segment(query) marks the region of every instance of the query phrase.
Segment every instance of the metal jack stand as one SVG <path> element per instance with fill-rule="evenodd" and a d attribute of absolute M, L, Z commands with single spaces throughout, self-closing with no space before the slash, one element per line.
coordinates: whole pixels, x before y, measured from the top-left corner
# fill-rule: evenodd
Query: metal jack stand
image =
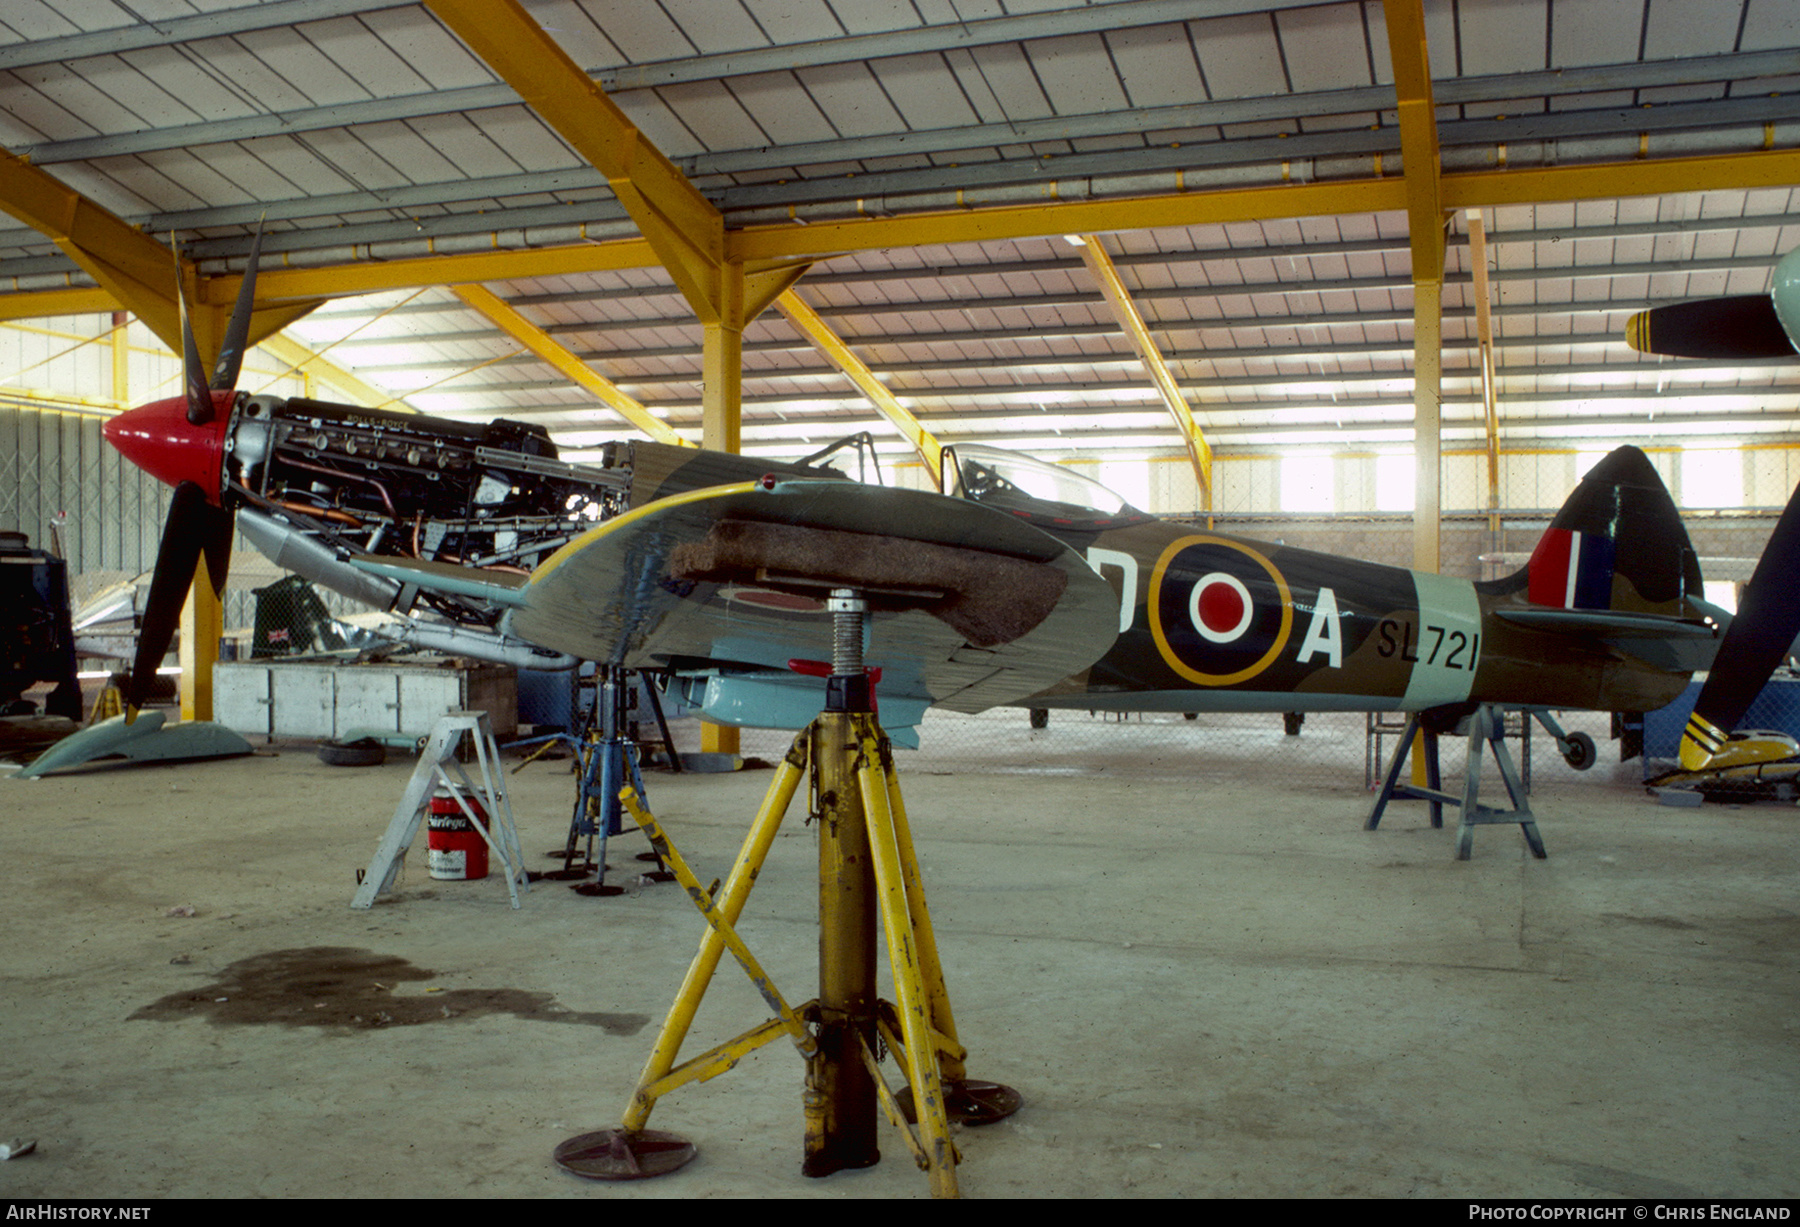
<path fill-rule="evenodd" d="M 513 743 L 517 746 L 562 741 L 575 751 L 580 777 L 565 846 L 561 853 L 564 868 L 539 877 L 574 882 L 570 889 L 590 897 L 617 896 L 624 888 L 605 884 L 608 837 L 624 833 L 620 803 L 621 790 L 629 788 L 642 798 L 645 794 L 637 743 L 629 734 L 629 713 L 634 691 L 632 670 L 602 665 L 597 668 L 594 705 L 581 737 L 560 734 Z M 656 870 L 646 876 L 659 881 L 673 880 L 657 854 L 651 851 L 640 858 L 656 861 Z M 652 689 L 645 685 L 666 744 L 669 734 Z M 598 872 L 595 882 L 583 881 L 589 872 Z"/>
<path fill-rule="evenodd" d="M 351 907 L 368 910 L 379 895 L 390 888 L 417 832 L 434 788 L 440 783 L 448 788 L 475 831 L 479 833 L 504 871 L 513 908 L 520 908 L 519 889 L 530 890 L 520 843 L 500 767 L 498 749 L 486 711 L 456 711 L 442 716 L 429 736 L 392 819 L 368 868 L 362 874 Z M 465 735 L 472 736 L 482 784 L 478 790 L 455 757 Z M 468 793 L 478 793 L 494 830 L 478 819 L 465 798 Z"/>
<path fill-rule="evenodd" d="M 664 1023 L 620 1128 L 570 1138 L 555 1150 L 556 1162 L 574 1174 L 596 1179 L 636 1179 L 674 1171 L 694 1155 L 694 1145 L 677 1136 L 644 1128 L 657 1099 L 678 1087 L 723 1073 L 751 1051 L 785 1035 L 806 1059 L 804 1175 L 818 1176 L 877 1163 L 876 1110 L 880 1105 L 902 1133 L 937 1197 L 958 1195 L 950 1120 L 976 1125 L 1004 1118 L 1021 1105 L 1011 1088 L 968 1080 L 926 906 L 890 748 L 874 714 L 873 685 L 861 662 L 865 601 L 853 590 L 835 589 L 828 604 L 834 616 L 834 653 L 824 712 L 792 743 L 723 887 L 712 893 L 702 886 L 655 820 L 629 794 L 624 802 L 669 863 L 710 926 Z M 803 773 L 809 774 L 820 827 L 820 990 L 818 999 L 791 1009 L 733 929 Z M 777 1016 L 680 1066 L 675 1061 L 724 950 L 730 949 Z M 877 909 L 880 914 L 898 1005 L 877 997 L 875 946 Z M 908 1089 L 895 1096 L 879 1071 L 877 1053 L 882 1043 L 904 1064 Z M 906 1091 L 917 1108 L 917 1134 L 906 1124 Z"/>
<path fill-rule="evenodd" d="M 583 771 L 564 854 L 565 871 L 571 869 L 581 837 L 586 836 L 588 866 L 596 871 L 596 881 L 571 887 L 578 893 L 592 897 L 616 896 L 624 892 L 622 887 L 606 885 L 606 851 L 609 837 L 624 832 L 619 795 L 628 788 L 640 797 L 645 795 L 636 742 L 627 735 L 628 711 L 633 685 L 630 671 L 601 664 L 596 677 L 595 720 L 580 751 Z M 659 855 L 656 867 L 664 869 Z"/>
<path fill-rule="evenodd" d="M 1431 826 L 1442 827 L 1442 805 L 1460 805 L 1462 814 L 1457 843 L 1457 860 L 1470 859 L 1475 825 L 1517 823 L 1534 857 L 1544 860 L 1547 855 L 1526 797 L 1527 793 L 1506 747 L 1502 708 L 1480 703 L 1469 716 L 1468 751 L 1463 794 L 1459 796 L 1442 790 L 1438 751 L 1438 736 L 1451 730 L 1456 722 L 1436 719 L 1431 711 L 1411 715 L 1364 828 L 1376 830 L 1387 803 L 1395 797 L 1427 800 L 1431 807 Z M 1490 747 L 1513 805 L 1511 809 L 1491 807 L 1479 803 L 1482 745 Z M 1425 788 L 1399 782 L 1400 773 L 1422 729 L 1426 782 Z"/>

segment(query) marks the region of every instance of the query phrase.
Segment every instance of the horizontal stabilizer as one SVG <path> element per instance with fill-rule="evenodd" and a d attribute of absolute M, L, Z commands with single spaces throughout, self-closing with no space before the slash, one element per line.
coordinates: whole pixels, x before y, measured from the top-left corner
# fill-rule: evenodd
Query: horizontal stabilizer
<path fill-rule="evenodd" d="M 1711 640 L 1717 632 L 1711 625 L 1699 621 L 1624 611 L 1539 608 L 1500 608 L 1494 611 L 1501 620 L 1529 628 L 1574 633 L 1588 633 L 1602 638 L 1623 636 L 1637 639 L 1654 638 L 1677 640 Z"/>

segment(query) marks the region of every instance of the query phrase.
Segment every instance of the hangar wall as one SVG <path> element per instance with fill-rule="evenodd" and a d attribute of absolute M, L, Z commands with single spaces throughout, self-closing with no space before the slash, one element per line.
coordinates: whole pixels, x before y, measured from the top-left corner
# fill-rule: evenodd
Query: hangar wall
<path fill-rule="evenodd" d="M 1503 445 L 1499 458 L 1499 505 L 1504 510 L 1544 510 L 1559 507 L 1587 465 L 1615 444 L 1580 442 L 1561 446 L 1548 442 Z M 1280 455 L 1271 452 L 1215 456 L 1215 513 L 1265 515 L 1282 513 Z M 1800 480 L 1800 445 L 1744 442 L 1737 451 L 1742 473 L 1742 507 L 1781 509 Z M 1363 449 L 1337 452 L 1314 446 L 1302 450 L 1332 457 L 1335 481 L 1334 512 L 1350 514 L 1378 512 L 1378 455 Z M 1485 450 L 1447 448 L 1443 457 L 1442 505 L 1447 514 L 1484 512 L 1489 508 Z M 1193 515 L 1199 508 L 1198 486 L 1184 457 L 1160 457 L 1150 461 L 1150 511 L 1167 516 Z M 1641 443 L 1679 506 L 1709 505 L 1684 487 L 1680 445 Z M 1099 465 L 1078 463 L 1070 466 L 1100 481 Z M 1704 440 L 1711 447 L 1732 446 L 1729 437 Z"/>
<path fill-rule="evenodd" d="M 101 417 L 0 403 L 0 530 L 25 532 L 34 548 L 51 549 L 54 516 L 67 513 L 59 532 L 72 575 L 100 572 L 136 573 L 152 567 L 171 491 L 164 485 L 127 462 L 101 437 Z"/>

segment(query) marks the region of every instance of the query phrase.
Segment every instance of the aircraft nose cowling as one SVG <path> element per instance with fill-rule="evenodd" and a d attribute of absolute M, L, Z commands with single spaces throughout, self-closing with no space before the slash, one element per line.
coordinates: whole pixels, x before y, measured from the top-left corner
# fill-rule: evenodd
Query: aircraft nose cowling
<path fill-rule="evenodd" d="M 214 412 L 211 422 L 196 426 L 188 421 L 186 397 L 157 401 L 126 411 L 103 425 L 104 437 L 131 463 L 172 487 L 189 480 L 202 489 L 211 503 L 218 504 L 220 495 L 224 436 L 227 428 L 233 391 L 213 392 Z"/>

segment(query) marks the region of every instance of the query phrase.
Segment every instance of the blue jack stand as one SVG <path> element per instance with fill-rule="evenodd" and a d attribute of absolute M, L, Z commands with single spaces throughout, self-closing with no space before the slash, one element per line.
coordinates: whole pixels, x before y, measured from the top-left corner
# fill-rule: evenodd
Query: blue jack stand
<path fill-rule="evenodd" d="M 561 733 L 514 744 L 522 745 L 562 741 L 574 751 L 580 776 L 567 840 L 562 853 L 564 868 L 541 876 L 552 879 L 575 881 L 570 889 L 590 897 L 621 895 L 624 888 L 606 884 L 606 850 L 609 837 L 625 833 L 619 792 L 629 784 L 639 796 L 645 795 L 637 744 L 628 729 L 635 682 L 631 670 L 601 665 L 595 675 L 595 699 L 581 737 Z M 656 862 L 656 870 L 644 875 L 656 881 L 674 880 L 654 851 L 641 858 Z M 665 722 L 651 686 L 644 686 L 660 726 Z M 589 873 L 597 874 L 593 882 L 584 881 Z"/>

